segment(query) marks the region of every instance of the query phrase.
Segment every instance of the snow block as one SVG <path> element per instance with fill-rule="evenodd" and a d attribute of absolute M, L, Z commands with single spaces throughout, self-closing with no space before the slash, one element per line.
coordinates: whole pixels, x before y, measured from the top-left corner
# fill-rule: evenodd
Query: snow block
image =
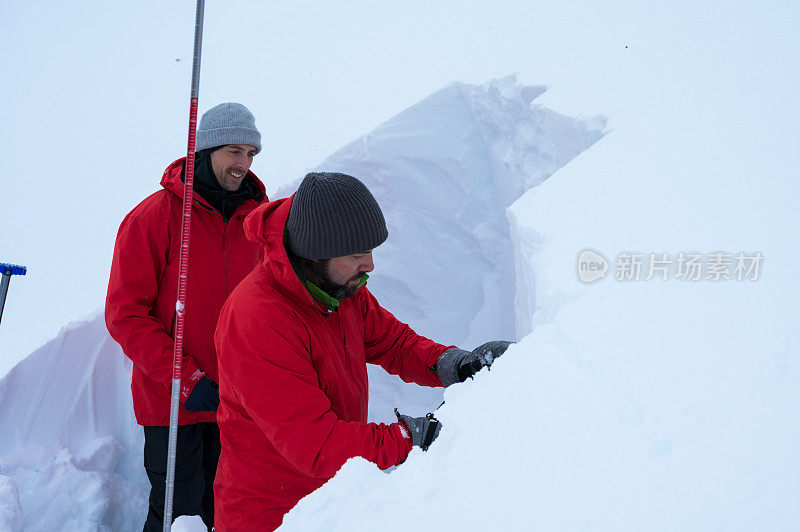
<path fill-rule="evenodd" d="M 17 487 L 12 478 L 0 474 L 0 530 L 11 532 L 19 532 L 23 530 L 23 512 L 19 500 L 19 495 Z"/>

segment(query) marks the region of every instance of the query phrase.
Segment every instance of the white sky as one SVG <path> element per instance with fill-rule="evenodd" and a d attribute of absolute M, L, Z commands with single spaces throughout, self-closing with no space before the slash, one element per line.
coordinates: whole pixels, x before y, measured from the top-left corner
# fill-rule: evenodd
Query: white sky
<path fill-rule="evenodd" d="M 201 112 L 222 101 L 241 101 L 255 113 L 265 147 L 252 167 L 271 190 L 311 168 L 336 149 L 451 81 L 481 82 L 518 71 L 522 82 L 550 84 L 551 90 L 537 101 L 569 114 L 606 114 L 614 129 L 648 122 L 633 150 L 651 149 L 655 159 L 681 155 L 659 153 L 659 122 L 685 122 L 688 142 L 708 144 L 707 156 L 685 163 L 698 174 L 708 165 L 731 164 L 730 180 L 716 185 L 758 190 L 764 181 L 786 182 L 800 170 L 796 148 L 800 121 L 797 2 L 648 2 L 405 2 L 275 3 L 244 1 L 207 2 L 200 93 Z M 185 153 L 195 3 L 187 0 L 166 2 L 3 2 L 0 6 L 0 169 L 3 185 L 0 191 L 0 261 L 28 265 L 29 275 L 13 279 L 0 330 L 0 375 L 68 323 L 102 308 L 115 232 L 123 216 L 157 186 L 164 166 Z M 769 159 L 742 165 L 750 148 Z M 782 201 L 798 197 L 796 184 Z"/>

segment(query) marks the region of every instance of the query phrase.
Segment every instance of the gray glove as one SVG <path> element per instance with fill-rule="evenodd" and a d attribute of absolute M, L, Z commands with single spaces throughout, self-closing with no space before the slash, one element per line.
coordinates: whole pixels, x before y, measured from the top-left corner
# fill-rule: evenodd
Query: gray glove
<path fill-rule="evenodd" d="M 490 341 L 476 348 L 471 352 L 456 348 L 452 348 L 444 351 L 437 361 L 436 368 L 439 377 L 443 385 L 447 387 L 455 383 L 462 382 L 471 377 L 484 367 L 489 367 L 497 357 L 503 354 L 512 342 L 504 341 Z"/>
<path fill-rule="evenodd" d="M 420 447 L 425 452 L 432 442 L 437 438 L 441 428 L 439 421 L 430 413 L 423 417 L 412 417 L 400 414 L 396 408 L 394 411 L 399 422 L 403 423 L 409 430 L 413 445 Z"/>

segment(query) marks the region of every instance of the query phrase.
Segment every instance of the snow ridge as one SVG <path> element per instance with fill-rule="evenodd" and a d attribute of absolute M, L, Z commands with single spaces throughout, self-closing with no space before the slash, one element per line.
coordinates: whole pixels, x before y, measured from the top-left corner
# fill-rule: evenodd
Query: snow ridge
<path fill-rule="evenodd" d="M 369 133 L 348 144 L 317 166 L 314 170 L 346 172 L 363 180 L 381 205 L 387 221 L 390 238 L 375 251 L 376 270 L 369 287 L 384 306 L 420 333 L 441 342 L 471 348 L 489 339 L 515 339 L 515 291 L 514 252 L 506 210 L 518 197 L 542 182 L 603 136 L 607 122 L 603 116 L 571 118 L 532 103 L 547 90 L 545 86 L 521 86 L 515 74 L 480 85 L 453 83 L 418 102 Z M 401 404 L 422 414 L 441 404 L 441 391 L 411 387 L 386 374 L 381 368 L 370 366 L 370 421 L 394 422 L 393 406 Z M 277 192 L 279 197 L 295 192 L 299 179 Z"/>
<path fill-rule="evenodd" d="M 385 306 L 420 332 L 446 343 L 473 345 L 487 337 L 514 338 L 514 267 L 509 224 L 504 211 L 526 191 L 537 185 L 602 137 L 606 124 L 605 117 L 571 118 L 531 103 L 546 91 L 546 86 L 521 86 L 513 75 L 481 85 L 455 83 L 426 98 L 329 157 L 315 169 L 322 171 L 342 171 L 363 179 L 385 211 L 391 238 L 376 251 L 376 274 L 369 284 Z M 286 196 L 298 187 L 300 179 L 277 193 Z"/>

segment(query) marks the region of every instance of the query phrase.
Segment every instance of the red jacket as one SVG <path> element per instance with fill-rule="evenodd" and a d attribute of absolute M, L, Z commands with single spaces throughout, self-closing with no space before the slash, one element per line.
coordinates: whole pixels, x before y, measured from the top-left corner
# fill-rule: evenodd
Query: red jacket
<path fill-rule="evenodd" d="M 219 357 L 220 406 L 218 412 L 222 451 L 215 483 L 215 525 L 217 531 L 272 530 L 281 524 L 282 516 L 302 498 L 327 482 L 350 457 L 361 456 L 384 469 L 405 461 L 412 443 L 402 435 L 398 422 L 390 425 L 367 423 L 368 389 L 366 362 L 378 364 L 404 380 L 428 386 L 442 386 L 436 372 L 430 369 L 447 347 L 420 336 L 384 309 L 364 285 L 333 312 L 314 300 L 292 269 L 282 240 L 292 198 L 261 205 L 244 222 L 248 237 L 265 244 L 265 260 L 236 288 L 222 310 L 214 339 Z"/>
<path fill-rule="evenodd" d="M 137 422 L 146 426 L 168 426 L 169 421 L 173 352 L 173 330 L 177 291 L 179 254 L 182 214 L 183 183 L 180 178 L 185 158 L 172 163 L 164 172 L 161 183 L 164 188 L 148 197 L 132 210 L 121 223 L 115 245 L 105 309 L 105 318 L 109 332 L 133 362 L 132 385 L 133 404 Z M 243 220 L 260 202 L 248 199 L 238 208 L 228 222 L 195 192 L 192 211 L 181 383 L 183 402 L 203 372 L 214 381 L 218 381 L 216 352 L 213 343 L 213 332 L 222 305 L 235 286 L 259 263 L 263 255 L 262 248 L 244 237 Z M 214 412 L 192 413 L 181 407 L 178 423 L 186 424 L 216 420 Z M 264 186 L 253 173 L 248 174 L 263 195 Z"/>

